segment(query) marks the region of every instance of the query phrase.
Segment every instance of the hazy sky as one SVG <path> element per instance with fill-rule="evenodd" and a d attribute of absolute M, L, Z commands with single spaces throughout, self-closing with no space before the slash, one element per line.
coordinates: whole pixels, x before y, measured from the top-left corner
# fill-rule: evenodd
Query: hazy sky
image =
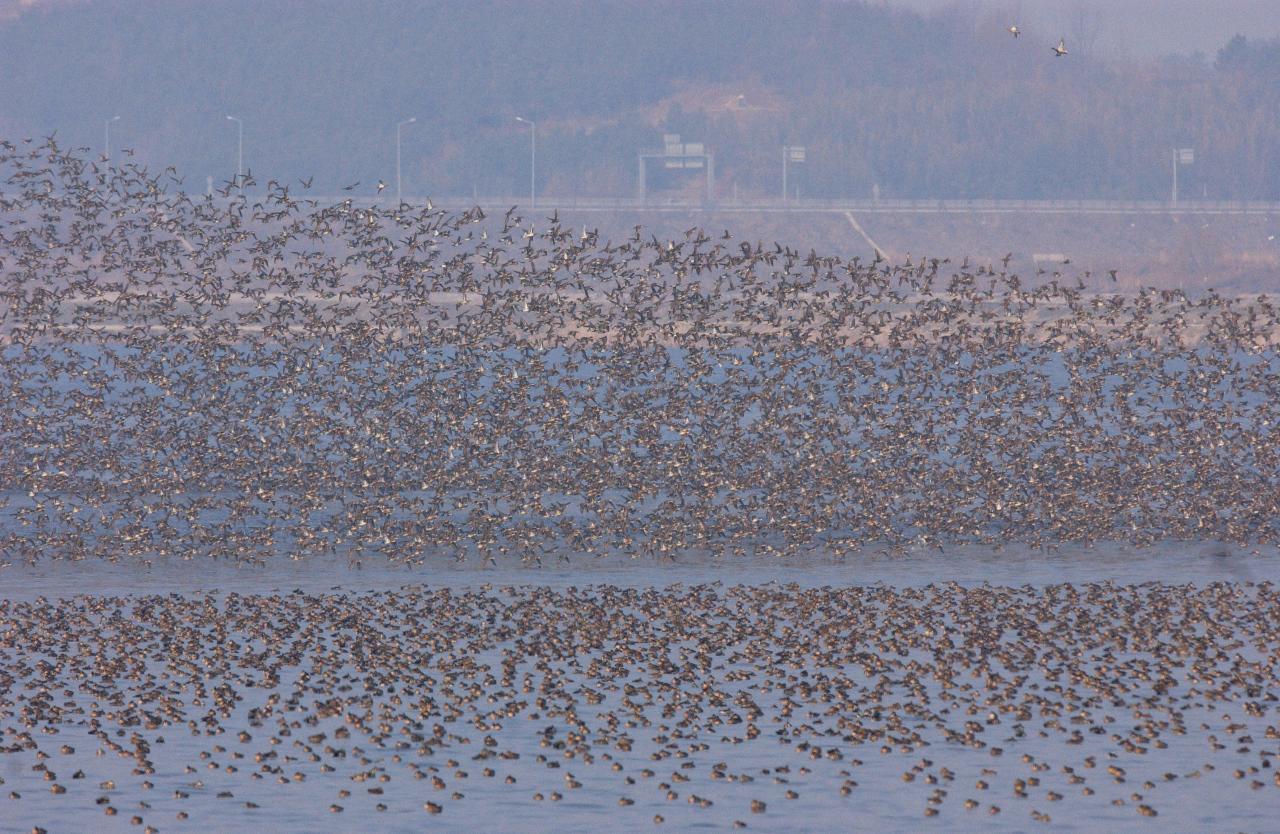
<path fill-rule="evenodd" d="M 1097 47 L 1109 54 L 1139 58 L 1175 53 L 1204 52 L 1210 57 L 1235 34 L 1243 34 L 1251 38 L 1271 38 L 1280 36 L 1280 0 L 1093 0 L 886 0 L 887 4 L 928 12 L 959 8 L 974 14 L 979 21 L 990 16 L 1016 18 L 1027 35 L 1055 40 L 1059 36 L 1070 37 L 1082 11 L 1089 19 L 1087 24 L 1097 29 Z"/>
<path fill-rule="evenodd" d="M 1252 38 L 1280 38 L 1280 0 L 878 0 L 889 5 L 910 8 L 927 13 L 961 9 L 979 21 L 1015 19 L 1028 36 L 1054 40 L 1061 35 L 1070 38 L 1083 24 L 1096 39 L 1096 47 L 1114 57 L 1146 58 L 1175 53 L 1203 52 L 1210 57 L 1233 36 L 1240 33 Z M 92 0 L 0 0 L 0 19 L 14 16 L 35 7 Z"/>

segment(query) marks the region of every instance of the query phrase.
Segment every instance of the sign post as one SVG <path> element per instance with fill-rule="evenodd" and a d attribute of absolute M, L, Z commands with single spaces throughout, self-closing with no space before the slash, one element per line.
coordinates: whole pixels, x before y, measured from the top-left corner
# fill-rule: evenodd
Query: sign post
<path fill-rule="evenodd" d="M 1176 206 L 1178 202 L 1178 170 L 1180 165 L 1189 165 L 1194 163 L 1195 159 L 1194 149 L 1190 148 L 1174 148 L 1173 153 L 1172 205 Z"/>
<path fill-rule="evenodd" d="M 782 174 L 782 197 L 784 204 L 788 199 L 788 163 L 804 163 L 806 160 L 806 148 L 803 146 L 797 146 L 783 145 Z"/>

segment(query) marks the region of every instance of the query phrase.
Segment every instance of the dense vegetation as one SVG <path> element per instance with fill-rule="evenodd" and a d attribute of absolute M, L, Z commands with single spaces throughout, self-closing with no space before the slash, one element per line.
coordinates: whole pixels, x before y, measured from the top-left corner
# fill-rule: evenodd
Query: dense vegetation
<path fill-rule="evenodd" d="M 1226 199 L 1280 199 L 1280 43 L 1233 39 L 1212 62 L 1191 59 L 1142 64 L 1109 62 L 1082 49 L 1056 60 L 1041 37 L 1010 38 L 995 22 L 977 25 L 960 15 L 928 17 L 859 2 L 616 0 L 427 2 L 263 4 L 242 0 L 177 7 L 159 0 L 110 1 L 50 6 L 0 24 L 0 135 L 31 136 L 58 130 L 63 141 L 102 150 L 104 121 L 119 113 L 111 141 L 154 166 L 176 165 L 200 191 L 205 173 L 224 181 L 235 169 L 236 129 L 226 114 L 244 118 L 246 163 L 255 173 L 292 178 L 316 174 L 315 188 L 328 191 L 361 179 L 360 194 L 380 179 L 393 183 L 395 124 L 412 116 L 419 120 L 404 130 L 404 190 L 411 194 L 522 193 L 528 184 L 528 129 L 515 115 L 538 120 L 538 188 L 562 195 L 629 195 L 635 188 L 636 150 L 656 147 L 668 130 L 715 151 L 720 193 L 777 194 L 783 143 L 806 144 L 810 155 L 793 180 L 810 196 L 868 196 L 876 184 L 885 196 L 1163 199 L 1168 193 L 1171 148 L 1195 147 L 1197 162 L 1182 173 L 1186 194 Z M 683 180 L 658 176 L 651 187 L 679 188 Z"/>

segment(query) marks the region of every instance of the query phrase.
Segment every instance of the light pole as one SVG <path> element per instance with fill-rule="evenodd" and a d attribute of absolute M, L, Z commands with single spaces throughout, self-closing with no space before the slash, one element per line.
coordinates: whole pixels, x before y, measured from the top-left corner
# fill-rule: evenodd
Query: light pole
<path fill-rule="evenodd" d="M 402 204 L 401 173 L 401 130 L 403 126 L 416 122 L 416 116 L 400 122 L 396 125 L 396 170 L 397 204 Z"/>
<path fill-rule="evenodd" d="M 118 114 L 110 119 L 106 120 L 104 124 L 104 157 L 109 165 L 111 159 L 110 146 L 110 125 L 121 118 Z"/>
<path fill-rule="evenodd" d="M 238 188 L 241 194 L 243 190 L 242 178 L 243 168 L 243 120 L 227 114 L 226 119 L 235 122 L 238 128 L 237 176 L 236 178 Z"/>
<path fill-rule="evenodd" d="M 516 121 L 528 124 L 531 129 L 531 163 L 530 186 L 530 210 L 536 209 L 536 191 L 535 187 L 536 177 L 536 122 L 517 116 Z"/>
<path fill-rule="evenodd" d="M 788 169 L 788 159 L 789 147 L 784 144 L 782 151 L 782 199 L 784 203 L 787 201 Z"/>

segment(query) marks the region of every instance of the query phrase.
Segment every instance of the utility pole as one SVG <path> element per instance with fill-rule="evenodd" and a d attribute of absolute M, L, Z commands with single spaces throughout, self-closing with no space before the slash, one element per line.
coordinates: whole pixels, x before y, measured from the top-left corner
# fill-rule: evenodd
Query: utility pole
<path fill-rule="evenodd" d="M 397 205 L 403 204 L 401 181 L 401 130 L 403 126 L 416 122 L 416 117 L 399 122 L 396 127 L 396 173 Z"/>
<path fill-rule="evenodd" d="M 530 211 L 536 207 L 536 122 L 517 116 L 516 121 L 530 125 L 531 131 L 531 157 L 530 180 Z"/>
<path fill-rule="evenodd" d="M 109 165 L 111 159 L 110 142 L 110 127 L 113 122 L 118 121 L 121 117 L 117 115 L 110 119 L 106 120 L 104 126 L 104 157 Z"/>
<path fill-rule="evenodd" d="M 236 180 L 238 189 L 241 194 L 243 193 L 243 186 L 242 182 L 243 170 L 243 121 L 239 118 L 227 114 L 226 119 L 235 122 L 238 128 L 238 143 Z"/>

